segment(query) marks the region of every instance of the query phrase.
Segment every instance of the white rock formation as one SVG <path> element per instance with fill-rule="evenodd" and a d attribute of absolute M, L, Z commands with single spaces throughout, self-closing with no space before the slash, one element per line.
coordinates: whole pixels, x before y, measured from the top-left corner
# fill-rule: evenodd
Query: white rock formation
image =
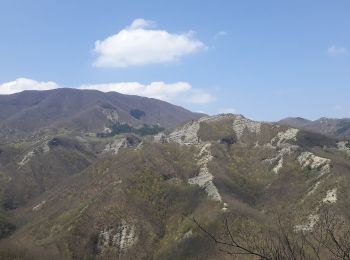
<path fill-rule="evenodd" d="M 295 230 L 298 231 L 312 231 L 314 227 L 317 223 L 319 219 L 319 215 L 317 214 L 310 214 L 307 219 L 307 222 L 304 224 L 295 226 Z"/>
<path fill-rule="evenodd" d="M 27 164 L 35 155 L 40 154 L 44 154 L 50 151 L 50 148 L 47 141 L 43 142 L 45 143 L 40 144 L 40 145 L 35 147 L 26 154 L 25 155 L 22 160 L 18 163 L 20 167 L 21 167 Z"/>
<path fill-rule="evenodd" d="M 341 141 L 337 143 L 337 146 L 340 151 L 344 151 L 345 152 L 350 156 L 350 145 L 349 141 Z"/>
<path fill-rule="evenodd" d="M 280 156 L 280 157 L 277 164 L 276 165 L 273 169 L 273 172 L 276 174 L 278 174 L 281 169 L 282 169 L 283 165 L 283 160 L 284 162 L 283 156 Z"/>
<path fill-rule="evenodd" d="M 177 129 L 171 133 L 170 133 L 168 137 L 168 141 L 186 145 L 190 145 L 197 144 L 199 143 L 199 139 L 197 133 L 200 127 L 199 121 L 192 121 Z"/>
<path fill-rule="evenodd" d="M 261 123 L 259 122 L 257 122 L 247 119 L 240 115 L 237 115 L 233 123 L 233 129 L 236 135 L 238 140 L 240 139 L 246 129 L 250 132 L 253 133 L 260 133 L 261 127 Z"/>
<path fill-rule="evenodd" d="M 285 131 L 279 132 L 278 132 L 276 136 L 271 140 L 269 144 L 265 145 L 265 147 L 271 148 L 276 150 L 278 154 L 274 157 L 270 159 L 264 160 L 270 163 L 275 165 L 272 170 L 275 174 L 278 174 L 281 169 L 283 168 L 284 158 L 286 156 L 291 154 L 297 150 L 298 150 L 298 146 L 293 144 L 292 143 L 296 141 L 298 130 L 299 129 L 290 128 Z"/>
<path fill-rule="evenodd" d="M 41 210 L 44 205 L 46 204 L 46 200 L 45 200 L 41 202 L 32 208 L 33 211 L 37 211 Z"/>
<path fill-rule="evenodd" d="M 214 177 L 213 176 L 209 171 L 208 167 L 208 163 L 212 160 L 212 156 L 210 150 L 211 143 L 205 143 L 200 149 L 200 151 L 197 158 L 197 163 L 199 167 L 199 174 L 196 176 L 188 180 L 188 183 L 192 185 L 199 185 L 207 194 L 210 199 L 221 202 L 222 200 L 221 196 L 219 193 L 217 188 L 212 181 Z"/>
<path fill-rule="evenodd" d="M 276 136 L 271 140 L 271 144 L 274 146 L 279 147 L 283 144 L 289 144 L 293 141 L 295 142 L 297 139 L 297 135 L 300 129 L 290 128 L 285 131 L 281 132 L 278 132 Z"/>
<path fill-rule="evenodd" d="M 313 230 L 314 227 L 318 221 L 320 217 L 318 213 L 319 210 L 321 205 L 324 204 L 331 204 L 336 203 L 337 199 L 337 188 L 333 188 L 333 189 L 327 191 L 326 196 L 320 201 L 320 205 L 315 209 L 314 213 L 312 213 L 308 216 L 307 221 L 305 224 L 295 226 L 295 230 L 298 231 L 309 231 Z M 316 182 L 315 187 L 319 185 L 319 183 L 317 183 Z"/>
<path fill-rule="evenodd" d="M 114 154 L 118 154 L 119 149 L 125 146 L 126 144 L 126 139 L 124 138 L 117 138 L 119 139 L 115 139 L 112 143 L 108 143 L 103 151 L 103 153 L 107 153 L 110 152 Z"/>
<path fill-rule="evenodd" d="M 113 131 L 112 130 L 111 128 L 105 126 L 103 131 L 102 132 L 102 133 L 109 134 Z"/>
<path fill-rule="evenodd" d="M 325 174 L 330 173 L 331 165 L 331 160 L 329 159 L 317 156 L 310 152 L 302 152 L 297 159 L 303 170 L 304 169 L 308 168 L 312 170 L 317 170 L 320 172 L 320 176 L 324 175 Z"/>
<path fill-rule="evenodd" d="M 125 220 L 122 220 L 120 224 L 115 227 L 107 228 L 103 229 L 99 234 L 98 238 L 97 247 L 101 253 L 107 248 L 110 247 L 115 247 L 119 253 L 121 255 L 135 244 L 137 240 L 135 229 L 135 226 L 127 223 Z"/>
<path fill-rule="evenodd" d="M 324 203 L 329 203 L 331 204 L 336 202 L 337 200 L 337 188 L 333 188 L 333 189 L 327 191 L 325 198 L 321 201 Z"/>
<path fill-rule="evenodd" d="M 180 241 L 186 240 L 193 236 L 193 232 L 191 228 L 190 230 L 185 233 L 180 239 Z"/>
<path fill-rule="evenodd" d="M 26 165 L 35 154 L 35 152 L 36 151 L 32 150 L 28 152 L 18 164 L 21 166 L 22 166 Z"/>

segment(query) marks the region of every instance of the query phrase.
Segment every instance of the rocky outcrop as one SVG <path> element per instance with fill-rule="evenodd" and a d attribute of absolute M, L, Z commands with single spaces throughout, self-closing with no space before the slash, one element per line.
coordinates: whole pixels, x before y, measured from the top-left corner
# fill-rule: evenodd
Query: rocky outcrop
<path fill-rule="evenodd" d="M 341 141 L 337 143 L 337 146 L 339 150 L 344 152 L 348 154 L 346 155 L 349 155 L 350 157 L 350 142 L 348 141 Z"/>
<path fill-rule="evenodd" d="M 236 135 L 237 139 L 239 140 L 244 133 L 245 129 L 246 130 L 251 133 L 254 133 L 259 134 L 261 129 L 261 123 L 250 120 L 240 115 L 237 115 L 233 123 L 233 130 Z"/>
<path fill-rule="evenodd" d="M 120 224 L 114 227 L 105 228 L 101 230 L 98 236 L 97 247 L 98 251 L 102 253 L 106 248 L 111 247 L 115 248 L 119 254 L 119 256 L 123 254 L 136 243 L 137 239 L 134 225 L 128 223 L 123 219 Z"/>
<path fill-rule="evenodd" d="M 197 134 L 200 126 L 199 121 L 192 121 L 179 128 L 176 129 L 176 130 L 169 134 L 168 139 L 169 142 L 173 142 L 186 145 L 190 145 L 197 144 L 199 143 L 199 139 Z"/>
<path fill-rule="evenodd" d="M 197 176 L 193 177 L 188 180 L 188 183 L 192 185 L 197 185 L 201 187 L 207 194 L 210 199 L 221 202 L 222 200 L 221 196 L 217 188 L 213 182 L 214 176 L 209 172 L 208 164 L 212 159 L 211 150 L 210 152 L 211 143 L 206 142 L 202 142 L 198 136 L 198 131 L 200 127 L 200 122 L 214 120 L 222 117 L 220 116 L 212 117 L 206 117 L 202 118 L 197 121 L 190 122 L 170 133 L 168 137 L 164 138 L 161 134 L 154 139 L 157 140 L 165 139 L 169 142 L 174 142 L 183 145 L 195 145 L 199 150 L 196 160 L 199 168 L 199 172 Z"/>
<path fill-rule="evenodd" d="M 46 203 L 46 200 L 45 200 L 41 202 L 32 208 L 33 211 L 37 211 L 41 210 Z"/>
<path fill-rule="evenodd" d="M 321 176 L 325 174 L 330 173 L 331 165 L 331 160 L 326 158 L 324 158 L 317 156 L 310 152 L 302 152 L 297 159 L 302 169 L 306 169 L 315 170 L 319 171 Z"/>
<path fill-rule="evenodd" d="M 277 137 L 276 135 L 271 141 L 271 144 L 274 146 L 279 147 L 283 146 L 285 144 L 289 145 L 297 140 L 297 135 L 299 131 L 298 129 L 293 128 L 289 128 L 289 129 L 277 133 Z"/>
<path fill-rule="evenodd" d="M 118 154 L 120 148 L 124 146 L 125 146 L 126 138 L 118 138 L 120 139 L 115 139 L 112 143 L 108 143 L 103 151 L 103 153 L 107 153 L 109 152 L 114 154 Z"/>
<path fill-rule="evenodd" d="M 23 158 L 18 164 L 21 168 L 22 167 L 28 163 L 35 155 L 40 154 L 44 154 L 50 151 L 50 146 L 49 148 L 48 142 L 45 142 L 39 145 L 40 146 L 35 147 L 27 153 L 25 154 Z"/>
<path fill-rule="evenodd" d="M 321 201 L 324 203 L 329 203 L 331 204 L 336 202 L 337 200 L 337 188 L 333 188 L 333 189 L 327 191 L 325 198 Z"/>
<path fill-rule="evenodd" d="M 325 204 L 331 204 L 336 203 L 337 199 L 337 188 L 334 188 L 327 191 L 325 197 L 320 201 L 318 206 L 317 207 L 314 211 L 314 212 L 309 215 L 305 224 L 297 225 L 295 228 L 296 231 L 312 231 L 319 220 L 320 218 L 319 211 L 322 205 Z M 318 184 L 316 183 L 316 185 L 320 185 Z"/>
<path fill-rule="evenodd" d="M 197 164 L 199 167 L 199 171 L 198 175 L 188 180 L 188 183 L 192 185 L 197 185 L 204 189 L 210 199 L 221 202 L 222 200 L 221 196 L 216 186 L 214 185 L 213 180 L 213 176 L 209 171 L 208 167 L 208 163 L 212 160 L 212 156 L 210 150 L 211 143 L 205 143 L 200 149 L 200 151 L 197 157 Z"/>
<path fill-rule="evenodd" d="M 291 128 L 284 131 L 278 132 L 276 136 L 266 145 L 265 146 L 273 149 L 276 150 L 276 156 L 270 159 L 268 159 L 264 160 L 275 166 L 271 170 L 276 174 L 278 174 L 281 169 L 283 168 L 284 158 L 288 155 L 289 155 L 298 150 L 298 146 L 297 146 L 293 144 L 297 139 L 297 135 L 299 130 Z"/>

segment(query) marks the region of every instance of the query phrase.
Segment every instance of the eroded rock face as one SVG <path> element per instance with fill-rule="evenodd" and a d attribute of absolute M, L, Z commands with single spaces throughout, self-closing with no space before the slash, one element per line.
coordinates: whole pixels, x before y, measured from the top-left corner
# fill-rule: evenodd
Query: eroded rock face
<path fill-rule="evenodd" d="M 334 188 L 327 191 L 325 196 L 319 203 L 319 204 L 314 211 L 314 212 L 309 215 L 305 224 L 297 225 L 295 228 L 296 231 L 312 231 L 319 220 L 320 218 L 319 211 L 322 205 L 325 204 L 331 204 L 336 203 L 337 199 L 337 188 Z M 315 186 L 316 186 L 320 185 L 317 182 Z"/>
<path fill-rule="evenodd" d="M 188 183 L 192 185 L 197 185 L 204 189 L 210 199 L 221 202 L 222 200 L 221 196 L 216 186 L 214 185 L 213 180 L 213 176 L 210 172 L 208 168 L 208 163 L 212 160 L 212 156 L 210 150 L 211 143 L 205 143 L 200 149 L 200 151 L 197 158 L 197 163 L 200 168 L 199 169 L 199 174 L 196 176 L 188 180 Z"/>
<path fill-rule="evenodd" d="M 103 151 L 103 153 L 107 153 L 118 154 L 119 150 L 122 148 L 128 147 L 132 147 L 139 148 L 142 144 L 142 140 L 139 138 L 133 135 L 129 135 L 125 137 L 120 137 L 114 140 L 113 142 L 106 144 L 105 148 Z"/>
<path fill-rule="evenodd" d="M 194 121 L 186 124 L 182 127 L 177 129 L 168 136 L 168 141 L 186 145 L 190 145 L 197 144 L 199 143 L 199 139 L 197 134 L 200 127 L 200 125 L 198 121 Z"/>
<path fill-rule="evenodd" d="M 333 188 L 333 189 L 327 191 L 325 198 L 321 201 L 324 203 L 329 203 L 331 204 L 336 202 L 337 200 L 337 188 Z"/>
<path fill-rule="evenodd" d="M 17 164 L 21 167 L 27 164 L 35 155 L 40 154 L 44 154 L 50 151 L 50 146 L 49 148 L 48 142 L 45 142 L 35 147 L 26 154 L 25 155 L 21 161 Z"/>
<path fill-rule="evenodd" d="M 123 254 L 136 243 L 137 239 L 134 225 L 128 223 L 123 219 L 120 224 L 114 227 L 105 228 L 101 230 L 98 236 L 97 246 L 97 250 L 102 253 L 106 249 L 110 247 L 114 247 L 119 254 L 119 256 Z"/>
<path fill-rule="evenodd" d="M 37 211 L 41 210 L 46 203 L 46 200 L 45 200 L 41 202 L 32 208 L 33 211 Z"/>
<path fill-rule="evenodd" d="M 236 135 L 238 140 L 240 139 L 246 129 L 251 133 L 254 133 L 259 134 L 261 129 L 261 123 L 259 122 L 257 122 L 247 119 L 240 115 L 238 115 L 234 121 L 233 124 L 233 131 L 234 131 Z"/>
<path fill-rule="evenodd" d="M 103 149 L 103 153 L 107 153 L 110 152 L 114 154 L 118 154 L 120 148 L 126 145 L 126 138 L 118 138 L 120 139 L 115 139 L 113 142 L 106 145 L 104 151 Z"/>
<path fill-rule="evenodd" d="M 330 172 L 331 166 L 331 160 L 326 158 L 324 158 L 317 156 L 310 152 L 302 152 L 297 159 L 303 170 L 308 168 L 312 170 L 317 170 L 320 172 L 321 176 Z"/>
<path fill-rule="evenodd" d="M 291 128 L 284 131 L 278 132 L 277 135 L 265 146 L 276 150 L 277 153 L 276 156 L 270 159 L 264 160 L 275 166 L 271 170 L 276 174 L 278 174 L 281 169 L 283 168 L 284 158 L 288 155 L 289 155 L 298 150 L 298 146 L 297 146 L 293 144 L 297 139 L 298 129 Z"/>
<path fill-rule="evenodd" d="M 297 135 L 300 129 L 290 128 L 286 130 L 281 132 L 278 132 L 277 136 L 275 137 L 271 140 L 271 144 L 276 146 L 279 147 L 284 144 L 290 144 L 291 142 L 295 142 L 297 139 Z"/>
<path fill-rule="evenodd" d="M 201 187 L 207 194 L 210 199 L 221 202 L 222 200 L 221 196 L 216 186 L 214 185 L 213 180 L 214 176 L 209 172 L 208 164 L 212 159 L 211 150 L 210 152 L 211 143 L 206 142 L 202 142 L 198 136 L 198 131 L 200 127 L 200 122 L 214 120 L 222 117 L 220 116 L 212 117 L 206 117 L 202 118 L 197 121 L 190 122 L 186 124 L 182 127 L 177 129 L 173 132 L 166 138 L 168 142 L 174 142 L 183 145 L 194 145 L 199 148 L 199 153 L 197 156 L 197 164 L 199 167 L 199 171 L 198 175 L 188 180 L 188 183 L 192 185 L 197 185 Z M 164 136 L 160 136 L 155 139 L 158 140 L 164 139 Z"/>
<path fill-rule="evenodd" d="M 345 152 L 350 156 L 350 145 L 349 141 L 341 141 L 337 143 L 337 146 L 340 151 L 344 151 Z"/>
<path fill-rule="evenodd" d="M 312 213 L 314 214 L 310 214 L 307 218 L 307 220 L 305 224 L 303 224 L 295 226 L 295 230 L 298 231 L 312 231 L 314 227 L 317 223 L 319 220 L 319 216 L 320 215 Z"/>

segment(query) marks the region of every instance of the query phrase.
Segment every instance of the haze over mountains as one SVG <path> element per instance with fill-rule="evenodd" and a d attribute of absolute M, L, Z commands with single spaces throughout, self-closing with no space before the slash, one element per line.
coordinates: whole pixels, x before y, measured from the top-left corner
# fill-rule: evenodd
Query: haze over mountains
<path fill-rule="evenodd" d="M 0 166 L 0 258 L 9 259 L 233 259 L 215 246 L 193 221 L 193 217 L 209 230 L 226 240 L 224 221 L 229 219 L 233 229 L 241 225 L 243 231 L 258 232 L 258 225 L 269 226 L 276 211 L 285 216 L 293 230 L 308 232 L 316 226 L 323 206 L 330 206 L 334 212 L 348 220 L 350 216 L 350 144 L 348 140 L 343 140 L 301 129 L 308 121 L 298 119 L 298 128 L 275 123 L 263 123 L 250 120 L 240 115 L 226 114 L 206 116 L 158 100 L 112 93 L 69 89 L 59 89 L 47 91 L 29 91 L 7 96 L 0 96 L 1 117 Z M 322 249 L 323 258 L 328 260 L 329 252 Z"/>

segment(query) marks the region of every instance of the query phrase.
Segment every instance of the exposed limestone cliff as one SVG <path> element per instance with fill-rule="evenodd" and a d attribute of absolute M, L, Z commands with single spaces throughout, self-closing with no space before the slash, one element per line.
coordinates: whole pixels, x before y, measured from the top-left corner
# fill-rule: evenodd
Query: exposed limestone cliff
<path fill-rule="evenodd" d="M 99 234 L 97 244 L 97 249 L 102 253 L 106 248 L 110 247 L 114 247 L 120 255 L 121 255 L 135 244 L 137 240 L 135 229 L 135 226 L 126 222 L 125 220 L 122 220 L 120 224 L 114 227 L 104 228 Z"/>
<path fill-rule="evenodd" d="M 297 159 L 303 169 L 309 168 L 309 169 L 313 170 L 317 170 L 320 172 L 320 176 L 321 176 L 330 172 L 331 166 L 331 160 L 326 158 L 324 158 L 317 156 L 310 152 L 304 152 L 300 154 L 300 155 Z"/>
<path fill-rule="evenodd" d="M 233 130 L 235 133 L 238 139 L 239 140 L 243 134 L 246 129 L 251 133 L 253 133 L 260 134 L 261 124 L 260 122 L 257 122 L 247 119 L 240 115 L 237 115 L 233 123 Z"/>
<path fill-rule="evenodd" d="M 197 133 L 199 129 L 200 126 L 198 121 L 193 121 L 186 124 L 182 127 L 176 129 L 176 130 L 169 134 L 168 139 L 168 141 L 186 145 L 190 145 L 197 144 L 199 143 L 199 139 Z"/>
<path fill-rule="evenodd" d="M 218 191 L 217 187 L 214 185 L 213 180 L 213 176 L 209 171 L 208 167 L 208 163 L 212 160 L 212 156 L 210 150 L 211 143 L 205 143 L 200 149 L 200 151 L 198 155 L 198 159 L 197 163 L 200 168 L 199 169 L 199 174 L 196 176 L 188 180 L 188 183 L 194 185 L 199 185 L 207 193 L 209 198 L 213 199 L 213 200 L 221 202 L 222 200 L 221 196 Z"/>
<path fill-rule="evenodd" d="M 291 128 L 284 131 L 278 132 L 277 135 L 265 146 L 276 150 L 276 156 L 270 159 L 266 159 L 265 161 L 269 162 L 269 163 L 274 165 L 273 169 L 271 170 L 276 174 L 278 174 L 281 169 L 283 168 L 283 164 L 285 156 L 289 155 L 298 150 L 298 146 L 297 146 L 293 144 L 296 140 L 297 136 L 297 134 L 299 130 Z"/>
<path fill-rule="evenodd" d="M 117 138 L 119 139 L 115 139 L 112 143 L 108 143 L 103 151 L 105 153 L 112 152 L 110 153 L 117 154 L 119 150 L 119 149 L 125 145 L 125 143 L 126 139 L 124 138 Z"/>

